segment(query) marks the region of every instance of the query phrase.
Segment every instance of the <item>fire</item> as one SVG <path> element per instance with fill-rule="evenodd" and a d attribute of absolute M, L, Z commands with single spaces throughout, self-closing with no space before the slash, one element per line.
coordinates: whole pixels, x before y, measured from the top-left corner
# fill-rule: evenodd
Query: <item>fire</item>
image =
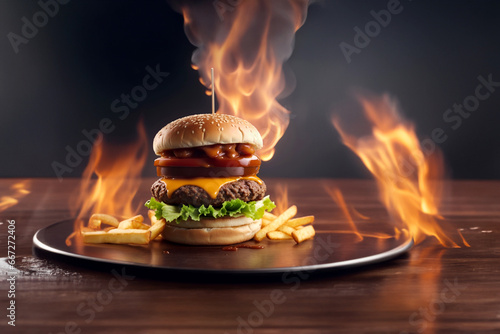
<path fill-rule="evenodd" d="M 325 190 L 328 192 L 331 197 L 337 204 L 341 209 L 345 217 L 352 229 L 352 231 L 357 237 L 359 242 L 363 240 L 363 236 L 361 234 L 358 230 L 351 215 L 351 210 L 350 209 L 345 202 L 344 198 L 341 192 L 338 188 L 332 189 L 326 188 Z"/>
<path fill-rule="evenodd" d="M 370 218 L 362 214 L 353 207 L 347 204 L 341 191 L 339 188 L 335 187 L 332 188 L 325 186 L 325 190 L 336 204 L 342 212 L 345 220 L 349 224 L 350 230 L 333 230 L 332 232 L 340 234 L 352 234 L 357 236 L 357 242 L 360 242 L 367 238 L 388 239 L 394 237 L 384 232 L 367 232 L 361 231 L 356 224 L 356 221 L 363 220 L 370 220 Z M 399 237 L 398 233 L 402 233 L 398 231 L 395 236 L 397 240 L 398 236 Z"/>
<path fill-rule="evenodd" d="M 200 82 L 208 88 L 210 87 L 210 69 L 214 67 L 215 73 L 214 86 L 219 107 L 217 112 L 236 115 L 253 123 L 261 133 L 265 145 L 258 154 L 263 161 L 270 160 L 274 154 L 274 147 L 283 135 L 289 123 L 289 111 L 277 101 L 277 97 L 282 97 L 286 87 L 282 65 L 290 57 L 293 47 L 294 34 L 304 23 L 307 11 L 308 0 L 271 1 L 264 0 L 240 1 L 221 21 L 215 10 L 210 11 L 206 8 L 197 7 L 193 4 L 181 7 L 186 33 L 191 42 L 199 48 L 192 54 L 193 68 L 200 71 Z"/>
<path fill-rule="evenodd" d="M 380 198 L 393 220 L 397 225 L 395 229 L 396 236 L 403 230 L 407 229 L 417 244 L 427 236 L 434 236 L 445 247 L 459 247 L 456 242 L 446 235 L 440 224 L 443 220 L 438 210 L 442 195 L 443 163 L 441 155 L 437 151 L 432 154 L 426 155 L 423 151 L 412 124 L 405 121 L 399 113 L 395 102 L 385 95 L 379 98 L 359 98 L 367 120 L 372 124 L 371 136 L 360 138 L 346 133 L 342 128 L 338 120 L 334 118 L 332 122 L 342 138 L 343 143 L 356 153 L 376 179 Z"/>
<path fill-rule="evenodd" d="M 274 213 L 278 215 L 279 215 L 286 211 L 289 207 L 288 193 L 288 189 L 287 185 L 282 184 L 278 184 L 276 188 L 276 197 L 275 195 L 276 200 L 275 205 L 276 203 L 276 208 L 274 209 Z"/>
<path fill-rule="evenodd" d="M 141 121 L 138 125 L 138 139 L 130 144 L 106 144 L 102 138 L 98 139 L 95 143 L 90 156 L 88 164 L 83 173 L 80 185 L 76 193 L 76 197 L 71 199 L 70 206 L 76 218 L 75 223 L 75 232 L 67 240 L 67 244 L 71 243 L 70 239 L 83 227 L 84 220 L 94 213 L 104 213 L 118 217 L 130 217 L 135 215 L 142 206 L 143 200 L 133 201 L 140 185 L 141 173 L 146 162 L 148 143 L 144 126 Z"/>
<path fill-rule="evenodd" d="M 26 180 L 20 181 L 16 183 L 9 187 L 11 194 L 2 196 L 0 198 L 0 213 L 11 207 L 19 203 L 19 200 L 24 197 L 30 193 L 29 186 L 30 188 L 30 182 Z"/>

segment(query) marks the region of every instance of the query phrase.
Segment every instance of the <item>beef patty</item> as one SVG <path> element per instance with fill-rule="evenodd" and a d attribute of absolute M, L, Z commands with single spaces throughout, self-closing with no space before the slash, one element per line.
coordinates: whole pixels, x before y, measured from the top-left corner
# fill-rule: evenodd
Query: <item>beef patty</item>
<path fill-rule="evenodd" d="M 265 183 L 260 184 L 256 181 L 243 179 L 228 183 L 222 186 L 216 198 L 212 198 L 205 190 L 197 186 L 189 185 L 185 185 L 174 191 L 171 197 L 168 197 L 165 183 L 159 179 L 151 186 L 151 193 L 156 200 L 172 205 L 192 205 L 196 207 L 203 205 L 207 206 L 211 205 L 215 207 L 220 207 L 224 201 L 228 201 L 234 199 L 240 199 L 246 202 L 261 200 L 264 196 L 266 191 L 266 187 Z"/>

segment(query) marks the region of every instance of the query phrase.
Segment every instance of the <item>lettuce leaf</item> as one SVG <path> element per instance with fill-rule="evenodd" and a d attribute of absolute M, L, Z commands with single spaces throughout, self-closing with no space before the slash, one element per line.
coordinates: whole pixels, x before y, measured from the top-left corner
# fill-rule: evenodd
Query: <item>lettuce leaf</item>
<path fill-rule="evenodd" d="M 198 207 L 184 205 L 180 206 L 168 205 L 162 202 L 158 202 L 153 198 L 146 202 L 145 206 L 150 209 L 155 211 L 156 218 L 160 219 L 164 218 L 170 222 L 174 221 L 179 222 L 190 219 L 198 222 L 201 218 L 211 218 L 234 217 L 246 216 L 254 220 L 262 218 L 265 211 L 271 211 L 277 206 L 270 199 L 268 195 L 261 200 L 249 202 L 245 202 L 239 199 L 224 202 L 220 208 L 215 208 L 211 205 Z"/>

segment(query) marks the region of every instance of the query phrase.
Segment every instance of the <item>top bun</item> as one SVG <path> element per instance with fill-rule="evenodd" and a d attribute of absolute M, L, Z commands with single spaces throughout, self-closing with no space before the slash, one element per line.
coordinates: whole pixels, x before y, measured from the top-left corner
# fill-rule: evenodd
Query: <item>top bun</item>
<path fill-rule="evenodd" d="M 263 144 L 262 137 L 256 128 L 249 122 L 236 116 L 224 114 L 197 114 L 178 119 L 168 124 L 159 131 L 154 138 L 153 145 L 154 152 L 159 155 L 166 150 L 204 146 L 216 144 L 230 144 L 245 143 L 254 145 L 256 149 L 262 148 Z"/>

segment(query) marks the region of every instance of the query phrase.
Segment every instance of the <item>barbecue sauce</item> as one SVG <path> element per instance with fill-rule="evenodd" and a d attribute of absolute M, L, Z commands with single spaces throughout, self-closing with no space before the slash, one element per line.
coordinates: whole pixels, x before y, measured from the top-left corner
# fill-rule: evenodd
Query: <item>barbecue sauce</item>
<path fill-rule="evenodd" d="M 228 183 L 240 180 L 249 180 L 254 181 L 262 185 L 263 181 L 255 175 L 259 170 L 261 162 L 259 158 L 255 155 L 255 147 L 250 144 L 240 143 L 238 144 L 217 144 L 198 147 L 173 149 L 174 150 L 166 150 L 161 153 L 161 157 L 156 159 L 154 164 L 157 168 L 157 172 L 158 176 L 163 176 L 162 181 L 165 185 L 167 190 L 167 196 L 170 197 L 179 188 L 185 185 L 197 186 L 205 190 L 213 199 L 216 199 L 221 187 Z"/>
<path fill-rule="evenodd" d="M 240 157 L 247 157 L 255 154 L 255 148 L 250 144 L 238 143 L 240 144 L 217 144 L 197 147 L 166 150 L 161 153 L 161 156 L 167 158 L 192 158 L 196 157 L 221 158 L 228 158 L 232 159 Z"/>

